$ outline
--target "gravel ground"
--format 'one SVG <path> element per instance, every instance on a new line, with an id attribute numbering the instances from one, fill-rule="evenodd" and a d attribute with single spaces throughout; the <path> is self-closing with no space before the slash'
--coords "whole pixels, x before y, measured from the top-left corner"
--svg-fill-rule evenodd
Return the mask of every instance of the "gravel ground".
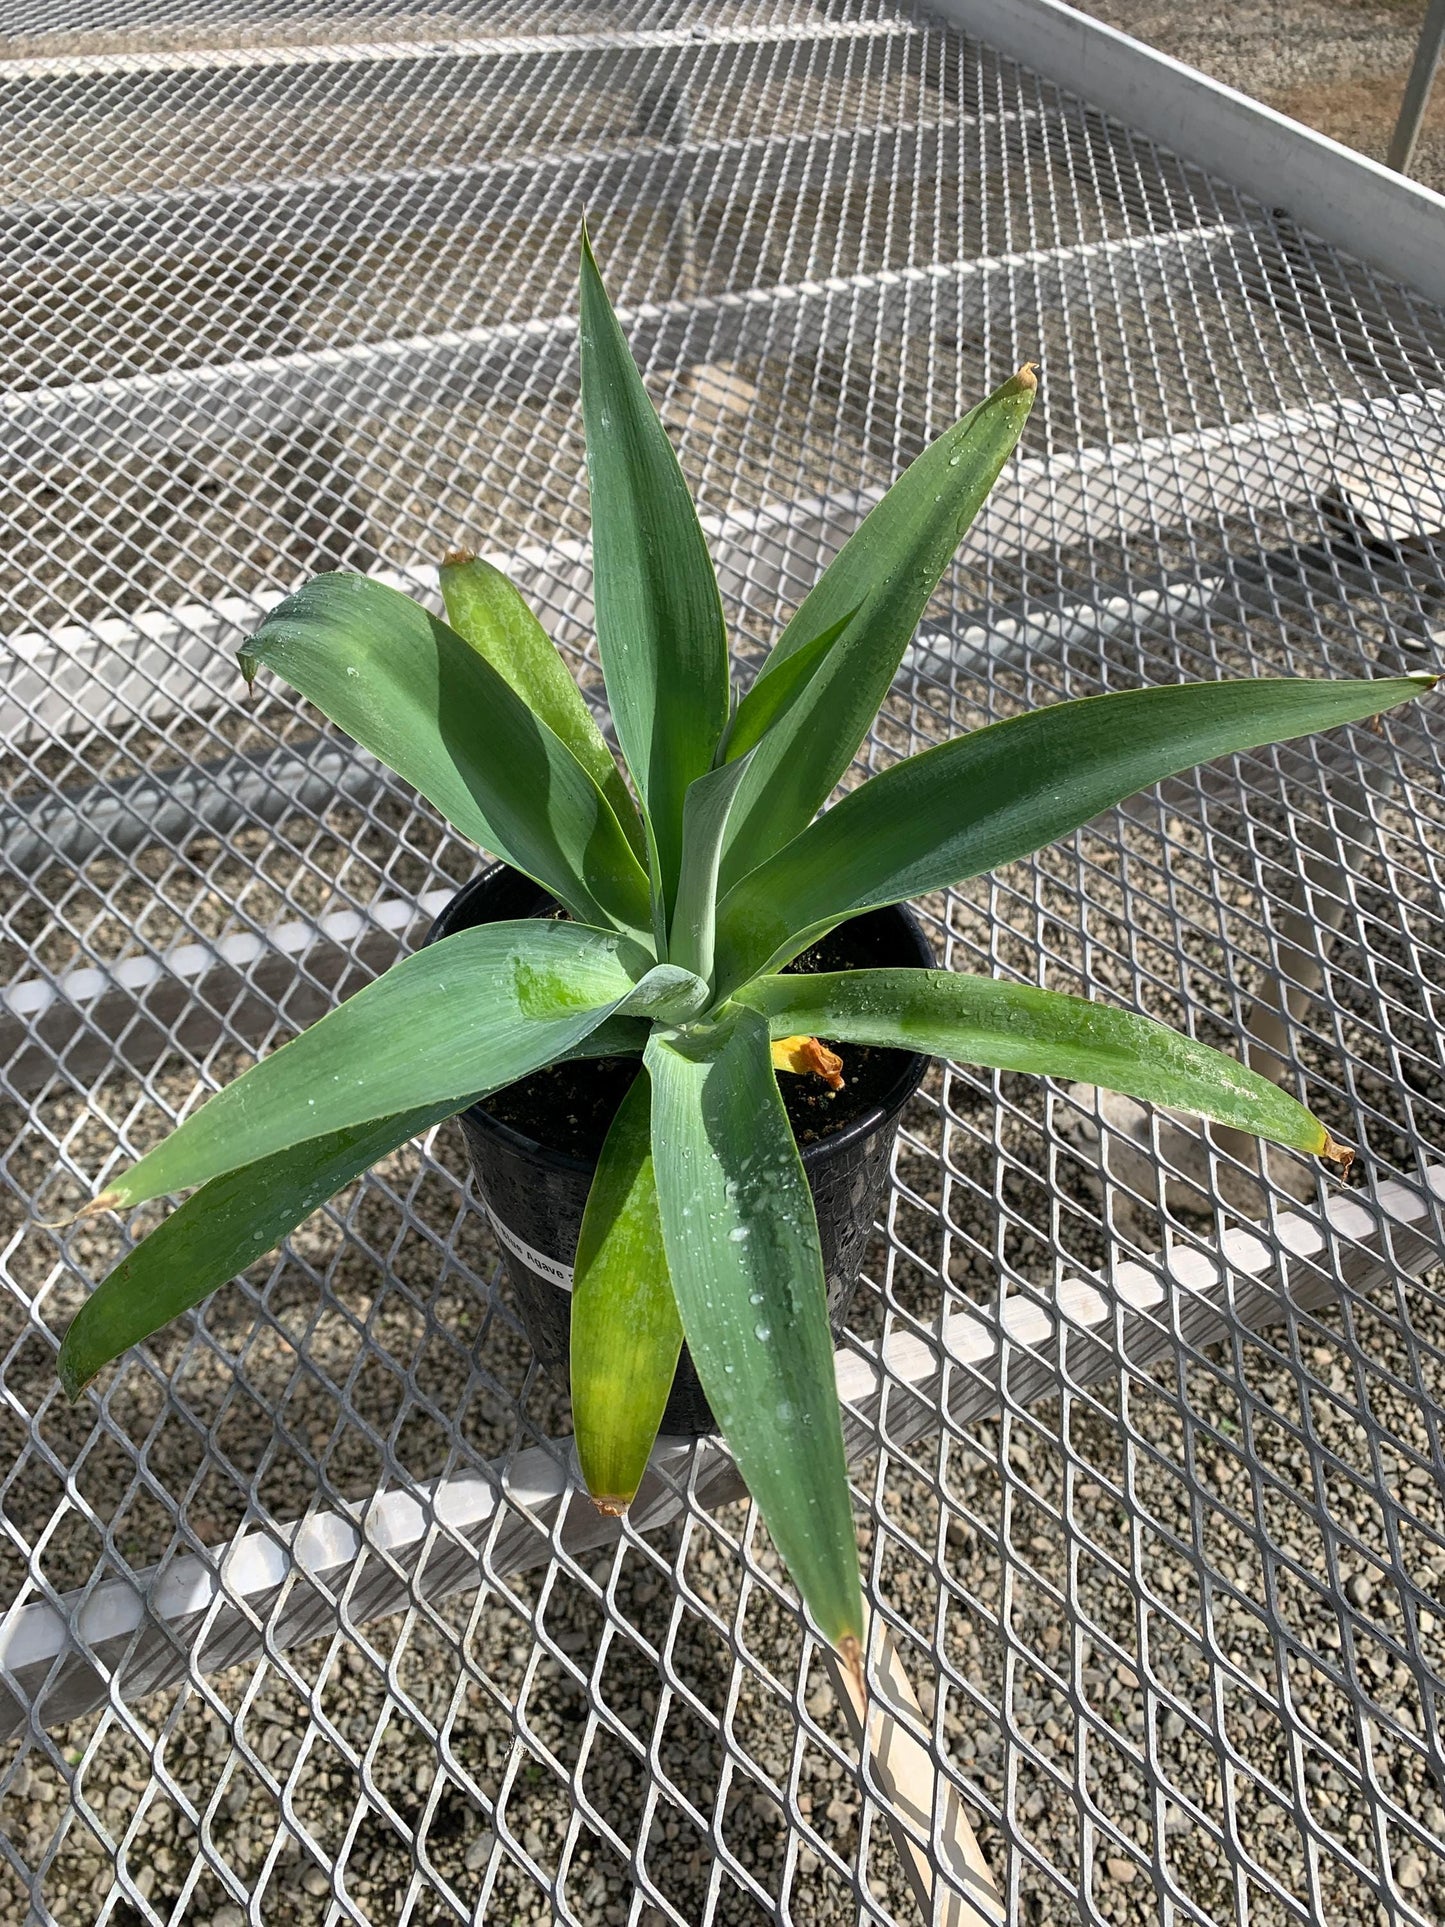
<path id="1" fill-rule="evenodd" d="M 1425 10 L 1422 0 L 1260 0 L 1260 4 L 1172 4 L 1158 0 L 1072 0 L 1081 10 L 1114 26 L 1374 158 L 1384 160 Z M 1426 185 L 1445 191 L 1445 88 L 1436 86 L 1411 172 Z"/>

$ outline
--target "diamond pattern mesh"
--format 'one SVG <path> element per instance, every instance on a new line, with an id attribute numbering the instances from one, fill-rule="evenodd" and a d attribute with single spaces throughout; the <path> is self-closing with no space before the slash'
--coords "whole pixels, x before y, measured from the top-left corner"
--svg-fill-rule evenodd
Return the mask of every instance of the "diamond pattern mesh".
<path id="1" fill-rule="evenodd" d="M 6 806 L 1 830 L 4 1287 L 0 1298 L 1 1918 L 18 1922 L 903 1921 L 918 1918 L 911 1839 L 943 1920 L 968 1922 L 958 1812 L 973 1826 L 1010 1922 L 1429 1922 L 1445 1912 L 1445 1377 L 1439 1274 L 1445 977 L 1438 709 L 1241 759 L 1167 786 L 1041 856 L 923 905 L 949 963 L 1127 1001 L 1215 1043 L 1250 1048 L 1362 1151 L 1351 1189 L 1071 1087 L 941 1067 L 909 1113 L 841 1371 L 885 1725 L 860 1753 L 789 1585 L 721 1450 L 668 1451 L 625 1527 L 601 1521 L 571 1484 L 566 1403 L 529 1360 L 452 1131 L 399 1154 L 73 1409 L 53 1383 L 57 1338 L 86 1290 L 148 1222 L 49 1227 L 202 1096 L 408 948 L 478 860 L 418 801 L 276 686 L 244 694 L 232 651 L 259 612 L 316 567 L 357 566 L 428 594 L 432 562 L 463 539 L 508 562 L 595 693 L 573 314 L 574 246 L 583 209 L 708 520 L 744 667 L 897 468 L 988 385 L 1037 356 L 1045 385 L 1019 462 L 949 576 L 855 774 L 1030 703 L 1217 673 L 1388 673 L 1432 661 L 1440 622 L 1445 327 L 1425 304 L 972 40 L 880 0 L 564 5 L 102 0 L 61 10 L 4 0 L 0 498 Z M 891 1768 L 888 1733 L 914 1741 L 909 1786 Z"/>

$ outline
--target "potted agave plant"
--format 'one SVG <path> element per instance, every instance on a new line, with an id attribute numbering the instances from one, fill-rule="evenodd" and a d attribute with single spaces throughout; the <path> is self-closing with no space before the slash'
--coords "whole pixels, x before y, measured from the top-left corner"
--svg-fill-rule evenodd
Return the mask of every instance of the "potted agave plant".
<path id="1" fill-rule="evenodd" d="M 537 1351 L 569 1374 L 579 1467 L 598 1503 L 620 1510 L 636 1491 L 658 1431 L 721 1429 L 819 1629 L 857 1671 L 863 1617 L 830 1335 L 856 1276 L 902 1106 L 931 1058 L 1080 1079 L 1338 1161 L 1349 1156 L 1294 1098 L 1233 1060 L 1134 1013 L 1038 988 L 937 969 L 904 903 L 1035 851 L 1143 787 L 1203 760 L 1368 717 L 1417 696 L 1433 679 L 1227 681 L 1127 691 L 1026 712 L 896 763 L 832 803 L 942 574 L 1023 429 L 1037 384 L 1026 367 L 926 449 L 868 516 L 800 605 L 744 695 L 733 692 L 720 594 L 690 494 L 582 237 L 581 353 L 593 531 L 596 638 L 625 778 L 554 647 L 511 583 L 479 559 L 455 555 L 440 570 L 446 621 L 376 581 L 341 573 L 314 578 L 266 618 L 242 657 L 292 686 L 502 862 L 461 892 L 422 947 L 214 1096 L 86 1207 L 124 1211 L 166 1194 L 193 1194 L 104 1279 L 65 1334 L 58 1371 L 73 1396 L 105 1365 L 266 1253 L 327 1198 L 407 1139 L 458 1113 Z"/>

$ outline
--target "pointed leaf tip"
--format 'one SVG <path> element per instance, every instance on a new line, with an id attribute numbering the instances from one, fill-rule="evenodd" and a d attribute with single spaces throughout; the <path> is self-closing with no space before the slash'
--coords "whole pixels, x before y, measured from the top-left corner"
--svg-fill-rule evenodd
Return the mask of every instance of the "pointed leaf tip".
<path id="1" fill-rule="evenodd" d="M 866 1717 L 868 1698 L 861 1643 L 857 1637 L 850 1634 L 844 1636 L 838 1641 L 837 1650 L 846 1670 L 853 1692 L 855 1707 L 861 1717 Z"/>
<path id="2" fill-rule="evenodd" d="M 386 1116 L 366 1125 L 310 1140 L 212 1179 L 129 1252 L 84 1302 L 65 1333 L 55 1368 L 66 1395 L 74 1401 L 102 1369 L 239 1274 L 307 1218 L 314 1209 L 378 1160 L 462 1106 L 449 1103 Z"/>
<path id="3" fill-rule="evenodd" d="M 36 1220 L 39 1229 L 58 1231 L 66 1230 L 79 1223 L 101 1214 L 120 1209 L 123 1203 L 122 1193 L 114 1190 L 107 1190 L 89 1201 L 77 1211 L 66 1214 L 55 1220 Z"/>
<path id="4" fill-rule="evenodd" d="M 123 1193 L 116 1189 L 109 1189 L 97 1195 L 70 1217 L 59 1222 L 64 1226 L 79 1223 L 100 1215 L 117 1211 L 123 1207 L 124 1201 Z"/>
<path id="5" fill-rule="evenodd" d="M 1346 1179 L 1357 1155 L 1356 1151 L 1352 1147 L 1338 1143 L 1325 1131 L 1323 1144 L 1318 1155 L 1328 1161 L 1338 1165 L 1337 1175 L 1342 1181 Z"/>
<path id="6" fill-rule="evenodd" d="M 57 1365 L 57 1375 L 69 1403 L 75 1404 L 98 1375 L 98 1371 L 83 1378 L 62 1363 Z"/>

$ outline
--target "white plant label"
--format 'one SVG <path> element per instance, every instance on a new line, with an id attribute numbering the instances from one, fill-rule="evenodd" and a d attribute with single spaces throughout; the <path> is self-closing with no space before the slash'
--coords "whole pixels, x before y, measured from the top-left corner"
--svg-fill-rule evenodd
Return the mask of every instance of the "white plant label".
<path id="1" fill-rule="evenodd" d="M 538 1251 L 502 1222 L 489 1205 L 488 1215 L 499 1239 L 503 1245 L 534 1272 L 565 1291 L 572 1291 L 574 1283 L 574 1271 L 573 1267 Z"/>

